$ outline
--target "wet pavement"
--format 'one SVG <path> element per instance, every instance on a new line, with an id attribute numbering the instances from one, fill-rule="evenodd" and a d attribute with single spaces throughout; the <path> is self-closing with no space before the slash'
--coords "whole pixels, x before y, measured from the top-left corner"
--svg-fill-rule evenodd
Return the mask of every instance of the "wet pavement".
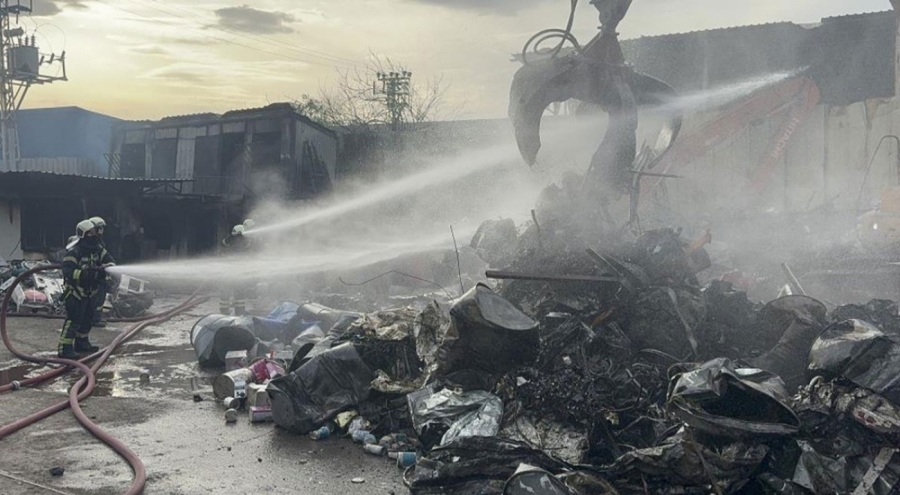
<path id="1" fill-rule="evenodd" d="M 347 439 L 335 438 L 317 442 L 276 428 L 273 424 L 251 424 L 245 414 L 233 425 L 224 424 L 224 409 L 212 396 L 211 380 L 216 374 L 199 371 L 189 339 L 190 329 L 199 318 L 216 310 L 215 300 L 159 326 L 149 327 L 119 350 L 98 374 L 98 385 L 92 397 L 83 402 L 83 409 L 95 422 L 128 445 L 144 461 L 148 475 L 146 494 L 181 494 L 234 492 L 343 494 L 406 493 L 399 470 L 386 459 L 369 456 Z M 90 494 L 119 494 L 129 487 L 132 474 L 127 463 L 81 428 L 69 411 L 65 411 L 0 441 L 0 493 L 13 495 L 55 493 Z M 67 388 L 78 379 L 74 372 L 42 387 L 0 395 L 0 424 L 5 424 L 66 398 Z M 62 321 L 30 318 L 10 319 L 10 331 L 14 342 L 22 351 L 48 355 L 54 347 Z M 14 359 L 4 347 L 0 351 L 0 384 L 34 375 L 39 371 Z M 93 330 L 91 339 L 101 346 L 126 327 L 124 323 Z M 180 302 L 174 299 L 160 302 L 152 309 L 159 312 Z M 66 469 L 62 477 L 51 476 L 50 469 L 57 466 Z M 195 392 L 205 399 L 195 403 Z M 149 381 L 140 379 L 143 373 L 149 374 Z M 354 478 L 362 478 L 364 483 L 353 483 Z"/>

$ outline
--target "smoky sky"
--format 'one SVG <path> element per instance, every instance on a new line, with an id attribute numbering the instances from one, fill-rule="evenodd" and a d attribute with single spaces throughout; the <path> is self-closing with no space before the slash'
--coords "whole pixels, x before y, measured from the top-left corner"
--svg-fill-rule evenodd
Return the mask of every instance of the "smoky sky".
<path id="1" fill-rule="evenodd" d="M 408 0 L 418 3 L 441 6 L 458 10 L 466 10 L 477 12 L 512 15 L 528 9 L 532 7 L 546 2 L 548 0 Z"/>
<path id="2" fill-rule="evenodd" d="M 256 9 L 246 5 L 216 9 L 215 13 L 218 18 L 218 26 L 226 28 L 255 34 L 278 33 L 290 33 L 295 30 L 289 25 L 296 21 L 295 17 L 289 13 L 278 11 L 268 11 Z"/>
<path id="3" fill-rule="evenodd" d="M 83 0 L 34 0 L 33 5 L 33 15 L 38 16 L 53 16 L 62 12 L 62 8 L 87 8 L 87 6 Z"/>

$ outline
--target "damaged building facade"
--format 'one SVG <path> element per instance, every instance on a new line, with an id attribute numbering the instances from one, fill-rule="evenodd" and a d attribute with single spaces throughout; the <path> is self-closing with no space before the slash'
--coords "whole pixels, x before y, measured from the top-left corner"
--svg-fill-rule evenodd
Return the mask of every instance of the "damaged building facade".
<path id="1" fill-rule="evenodd" d="M 64 246 L 78 220 L 97 215 L 109 220 L 107 235 L 115 256 L 124 261 L 193 255 L 211 251 L 234 224 L 241 222 L 257 198 L 274 196 L 295 200 L 311 198 L 330 190 L 335 179 L 337 140 L 335 133 L 295 112 L 290 104 L 274 104 L 264 108 L 229 112 L 222 115 L 206 114 L 167 118 L 154 122 L 129 122 L 73 107 L 20 111 L 19 131 L 23 158 L 14 169 L 0 168 L 0 256 L 9 259 L 50 257 Z"/>
<path id="2" fill-rule="evenodd" d="M 127 122 L 117 126 L 113 136 L 110 175 L 119 178 L 142 178 L 178 181 L 178 187 L 161 188 L 144 194 L 140 212 L 145 237 L 156 244 L 148 249 L 164 256 L 181 256 L 211 251 L 234 224 L 242 222 L 256 200 L 264 196 L 295 200 L 312 198 L 331 189 L 335 176 L 337 138 L 334 132 L 296 112 L 290 104 L 283 103 L 261 108 L 228 112 L 222 115 L 204 114 L 170 117 L 154 122 Z"/>
<path id="3" fill-rule="evenodd" d="M 780 23 L 641 38 L 622 43 L 627 58 L 641 71 L 666 81 L 688 97 L 708 91 L 712 98 L 724 87 L 724 104 L 702 109 L 690 115 L 676 148 L 658 167 L 693 179 L 689 181 L 667 180 L 664 188 L 654 187 L 654 193 L 682 217 L 730 207 L 721 198 L 753 196 L 749 203 L 733 206 L 792 213 L 825 207 L 850 212 L 871 207 L 884 187 L 897 186 L 897 145 L 894 128 L 900 120 L 896 55 L 898 47 L 896 11 L 882 12 L 827 18 L 813 25 Z"/>

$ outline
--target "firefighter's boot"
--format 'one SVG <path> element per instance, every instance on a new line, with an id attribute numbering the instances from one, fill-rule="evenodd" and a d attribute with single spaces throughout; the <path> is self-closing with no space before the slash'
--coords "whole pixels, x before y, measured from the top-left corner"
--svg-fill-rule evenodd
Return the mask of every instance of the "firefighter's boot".
<path id="1" fill-rule="evenodd" d="M 99 351 L 100 349 L 98 346 L 92 345 L 87 337 L 81 338 L 76 338 L 74 344 L 74 350 L 76 353 L 87 354 L 91 354 Z"/>
<path id="2" fill-rule="evenodd" d="M 80 356 L 76 353 L 73 344 L 61 344 L 58 348 L 58 358 L 72 360 L 78 360 Z"/>

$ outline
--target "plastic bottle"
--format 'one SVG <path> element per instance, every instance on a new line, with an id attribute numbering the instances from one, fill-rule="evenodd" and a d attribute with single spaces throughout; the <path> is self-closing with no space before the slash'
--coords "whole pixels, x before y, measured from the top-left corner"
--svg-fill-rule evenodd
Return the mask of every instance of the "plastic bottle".
<path id="1" fill-rule="evenodd" d="M 329 438 L 331 434 L 331 430 L 326 426 L 324 426 L 310 433 L 310 438 L 314 440 L 323 440 Z"/>

